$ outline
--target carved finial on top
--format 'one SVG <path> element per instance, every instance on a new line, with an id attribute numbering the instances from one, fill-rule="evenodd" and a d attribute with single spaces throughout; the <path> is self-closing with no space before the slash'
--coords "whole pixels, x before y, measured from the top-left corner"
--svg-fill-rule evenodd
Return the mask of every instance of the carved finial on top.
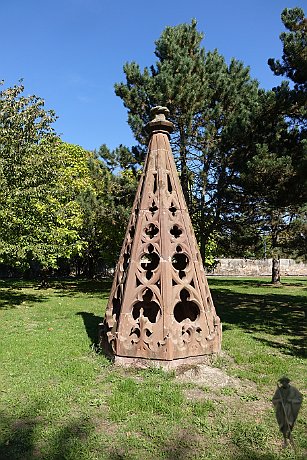
<path id="1" fill-rule="evenodd" d="M 151 134 L 159 132 L 167 133 L 168 134 L 172 132 L 173 130 L 173 123 L 167 120 L 166 118 L 169 114 L 170 113 L 168 108 L 161 106 L 155 106 L 150 111 L 152 119 L 146 126 L 146 128 L 147 132 Z"/>
<path id="2" fill-rule="evenodd" d="M 156 106 L 152 108 L 150 112 L 151 113 L 152 121 L 157 121 L 166 120 L 166 118 L 169 114 L 170 113 L 168 107 Z"/>

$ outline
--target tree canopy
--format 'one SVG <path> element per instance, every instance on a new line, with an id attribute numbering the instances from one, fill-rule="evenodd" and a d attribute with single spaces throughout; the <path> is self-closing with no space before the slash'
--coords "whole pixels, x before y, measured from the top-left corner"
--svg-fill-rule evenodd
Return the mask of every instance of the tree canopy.
<path id="1" fill-rule="evenodd" d="M 285 76 L 296 84 L 296 88 L 307 89 L 307 18 L 305 17 L 303 9 L 297 7 L 292 9 L 285 8 L 281 15 L 281 19 L 287 31 L 280 34 L 280 39 L 283 45 L 283 54 L 281 60 L 272 58 L 268 59 L 268 64 L 276 76 Z"/>
<path id="2" fill-rule="evenodd" d="M 128 109 L 128 121 L 139 143 L 134 152 L 140 152 L 147 139 L 142 128 L 148 121 L 150 109 L 157 104 L 168 106 L 175 129 L 171 142 L 178 165 L 181 182 L 204 258 L 213 241 L 219 242 L 213 246 L 224 256 L 241 233 L 241 250 L 247 254 L 254 245 L 253 253 L 255 257 L 260 252 L 251 241 L 257 242 L 259 249 L 262 245 L 264 227 L 270 239 L 268 246 L 272 254 L 283 247 L 285 251 L 293 230 L 303 222 L 302 211 L 306 202 L 306 85 L 306 21 L 302 9 L 283 10 L 282 21 L 289 31 L 281 34 L 284 50 L 282 60 L 269 59 L 269 64 L 275 75 L 285 75 L 294 82 L 292 89 L 287 81 L 269 91 L 260 89 L 257 81 L 251 79 L 248 68 L 234 58 L 228 65 L 217 50 L 206 52 L 202 45 L 203 34 L 197 30 L 197 21 L 166 28 L 155 43 L 156 63 L 142 71 L 136 62 L 126 63 L 124 67 L 126 82 L 115 84 L 115 91 Z"/>
<path id="3" fill-rule="evenodd" d="M 282 58 L 269 58 L 268 64 L 274 74 L 286 79 L 268 91 L 261 89 L 258 82 L 250 77 L 249 68 L 234 58 L 228 63 L 217 50 L 206 51 L 202 44 L 205 35 L 197 29 L 197 21 L 165 28 L 155 43 L 155 62 L 142 70 L 136 61 L 124 64 L 125 82 L 115 83 L 115 91 L 128 111 L 128 121 L 137 143 L 131 148 L 121 145 L 112 151 L 104 143 L 96 153 L 62 141 L 54 131 L 55 113 L 45 108 L 43 99 L 34 95 L 25 97 L 23 83 L 2 89 L 0 95 L 0 263 L 34 271 L 44 268 L 57 268 L 66 263 L 75 265 L 76 271 L 92 276 L 101 264 L 113 265 L 117 259 L 144 158 L 148 139 L 144 127 L 149 120 L 151 108 L 156 105 L 167 105 L 174 128 L 171 142 L 183 190 L 191 215 L 203 258 L 210 266 L 216 256 L 263 256 L 263 241 L 268 254 L 277 260 L 279 255 L 306 258 L 307 148 L 306 124 L 307 114 L 307 21 L 301 8 L 284 9 L 281 18 L 286 30 L 279 35 L 283 46 Z"/>
<path id="4" fill-rule="evenodd" d="M 93 232 L 96 238 L 94 245 L 105 248 L 99 252 L 104 254 L 114 246 L 114 229 L 121 228 L 115 218 L 110 221 L 112 214 L 110 204 L 115 191 L 114 180 L 105 165 L 95 157 L 93 152 L 85 151 L 82 147 L 62 142 L 56 135 L 52 126 L 55 119 L 54 112 L 45 110 L 43 99 L 33 96 L 23 96 L 24 86 L 20 84 L 0 92 L 0 222 L 0 263 L 37 271 L 42 268 L 57 268 L 62 260 L 71 260 L 76 257 L 88 259 L 93 256 Z M 97 223 L 102 227 L 99 232 L 95 233 Z M 106 246 L 106 239 L 111 240 L 110 244 Z M 90 217 L 95 212 L 95 219 Z M 103 214 L 104 221 L 100 222 Z"/>
<path id="5" fill-rule="evenodd" d="M 230 201 L 231 189 L 236 175 L 234 159 L 242 153 L 242 143 L 250 125 L 252 112 L 257 103 L 258 95 L 258 83 L 251 79 L 248 68 L 233 58 L 229 66 L 217 51 L 207 52 L 201 45 L 203 34 L 197 31 L 197 23 L 194 19 L 190 24 L 183 24 L 173 27 L 167 27 L 156 42 L 155 54 L 158 60 L 154 65 L 141 71 L 139 65 L 134 62 L 125 64 L 126 83 L 115 84 L 115 92 L 123 101 L 128 110 L 128 121 L 141 147 L 145 144 L 146 139 L 142 128 L 149 120 L 150 109 L 156 104 L 165 105 L 170 109 L 170 119 L 174 124 L 175 128 L 171 139 L 173 152 L 178 162 L 178 167 L 182 186 L 199 239 L 203 257 L 205 257 L 205 249 L 214 232 L 220 231 L 221 224 L 234 209 L 234 204 Z"/>

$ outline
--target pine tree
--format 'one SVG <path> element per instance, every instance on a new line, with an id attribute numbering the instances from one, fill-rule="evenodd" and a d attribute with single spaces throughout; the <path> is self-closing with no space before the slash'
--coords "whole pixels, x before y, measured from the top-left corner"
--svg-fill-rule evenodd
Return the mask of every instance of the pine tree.
<path id="1" fill-rule="evenodd" d="M 229 199 L 235 174 L 235 159 L 245 143 L 244 136 L 246 134 L 252 108 L 257 103 L 258 83 L 250 79 L 249 70 L 234 58 L 228 66 L 224 59 L 217 51 L 206 53 L 201 44 L 204 35 L 196 30 L 197 23 L 194 19 L 190 24 L 183 24 L 173 27 L 167 27 L 156 42 L 155 54 L 158 60 L 155 64 L 141 72 L 140 67 L 134 62 L 125 64 L 126 83 L 115 84 L 115 92 L 123 101 L 128 110 L 128 121 L 137 140 L 142 146 L 146 145 L 146 135 L 142 128 L 149 120 L 150 109 L 156 105 L 166 105 L 170 111 L 170 120 L 174 123 L 175 129 L 171 139 L 173 152 L 177 160 L 182 188 L 199 238 L 203 258 L 205 258 L 206 246 L 214 231 L 218 230 L 231 212 L 231 206 L 236 206 Z"/>
<path id="2" fill-rule="evenodd" d="M 276 76 L 285 76 L 294 82 L 296 90 L 307 90 L 307 18 L 305 17 L 303 9 L 297 7 L 292 9 L 287 8 L 282 11 L 281 18 L 283 23 L 288 32 L 282 32 L 280 36 L 283 46 L 283 50 L 282 61 L 271 58 L 268 60 L 268 64 Z"/>

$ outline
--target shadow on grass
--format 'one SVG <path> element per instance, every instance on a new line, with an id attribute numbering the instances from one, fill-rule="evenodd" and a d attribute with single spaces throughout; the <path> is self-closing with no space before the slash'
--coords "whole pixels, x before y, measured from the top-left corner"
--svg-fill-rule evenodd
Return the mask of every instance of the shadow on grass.
<path id="1" fill-rule="evenodd" d="M 212 277 L 208 276 L 209 284 L 213 283 L 214 285 L 219 286 L 225 287 L 229 286 L 236 287 L 244 287 L 242 286 L 255 287 L 264 286 L 270 283 L 270 279 L 268 278 L 259 278 L 249 279 L 242 277 L 243 278 L 235 277 L 234 278 L 228 277 L 227 278 L 221 277 Z"/>
<path id="2" fill-rule="evenodd" d="M 274 286 L 271 282 L 271 278 L 267 277 L 259 278 L 243 278 L 233 277 L 222 278 L 212 277 L 208 276 L 209 284 L 213 284 L 217 286 L 225 287 L 229 286 L 234 287 L 269 287 L 273 289 L 276 288 L 277 290 L 281 287 L 299 287 L 304 290 L 307 289 L 306 280 L 305 278 L 298 279 L 297 276 L 294 280 L 290 277 L 282 279 L 281 285 Z"/>
<path id="3" fill-rule="evenodd" d="M 81 416 L 69 422 L 59 422 L 53 425 L 51 430 L 51 424 L 41 416 L 35 416 L 36 410 L 27 411 L 22 418 L 15 418 L 4 413 L 0 413 L 0 425 L 2 432 L 0 447 L 0 460 L 33 460 L 38 459 L 55 460 L 87 458 L 99 458 L 107 460 L 122 460 L 130 458 L 162 458 L 166 460 L 178 460 L 195 459 L 197 452 L 201 455 L 207 450 L 207 434 L 201 434 L 192 429 L 186 428 L 179 428 L 176 434 L 169 437 L 167 441 L 162 441 L 158 436 L 151 445 L 151 454 L 156 451 L 156 457 L 147 454 L 146 445 L 148 440 L 145 440 L 143 448 L 141 435 L 138 444 L 129 445 L 129 440 L 124 441 L 117 437 L 116 427 L 110 427 L 109 421 L 102 436 L 103 446 L 97 437 L 97 433 L 92 436 L 99 421 L 97 417 L 93 420 Z M 231 443 L 226 447 L 221 444 L 221 459 L 238 460 L 277 460 L 281 458 L 278 453 L 272 452 L 265 444 L 261 447 L 261 442 L 251 438 L 247 433 L 244 437 L 244 443 L 256 443 L 255 447 L 245 445 L 241 446 Z M 286 457 L 301 460 L 307 457 L 299 454 L 294 457 Z M 109 430 L 113 433 L 111 438 Z M 198 458 L 206 458 L 202 456 Z"/>
<path id="4" fill-rule="evenodd" d="M 103 317 L 97 316 L 92 313 L 86 312 L 79 312 L 75 315 L 81 316 L 83 320 L 86 332 L 88 336 L 91 341 L 91 348 L 97 349 L 96 348 L 98 347 L 99 337 L 99 324 L 103 322 Z"/>
<path id="5" fill-rule="evenodd" d="M 10 289 L 6 290 L 3 290 L 0 295 L 0 309 L 10 309 L 15 308 L 25 303 L 30 304 L 38 303 L 46 301 L 47 297 L 40 295 L 19 292 L 14 289 Z"/>
<path id="6" fill-rule="evenodd" d="M 157 456 L 149 455 L 149 459 L 156 458 L 158 459 L 162 458 L 166 460 L 184 460 L 202 458 L 211 458 L 210 454 L 206 445 L 206 435 L 196 435 L 191 429 L 188 433 L 180 433 L 175 436 L 170 436 L 169 441 L 157 445 Z M 256 447 L 238 446 L 232 444 L 228 444 L 227 448 L 221 443 L 220 455 L 216 458 L 227 460 L 279 460 L 285 457 L 281 457 L 280 453 L 270 451 L 271 449 L 264 445 Z M 147 459 L 146 453 L 137 457 L 133 455 L 133 449 L 125 445 L 113 447 L 112 451 L 108 457 L 108 460 L 124 460 L 128 458 L 138 458 Z M 290 455 L 286 457 L 298 460 L 304 460 L 307 458 L 302 454 L 295 455 L 290 451 Z M 246 442 L 252 442 L 247 436 Z M 207 450 L 208 457 L 204 455 Z M 142 442 L 140 439 L 140 446 Z M 141 448 L 139 452 L 141 453 Z"/>
<path id="7" fill-rule="evenodd" d="M 111 290 L 112 280 L 108 279 L 100 280 L 76 280 L 72 280 L 58 281 L 51 282 L 50 286 L 57 290 L 60 296 L 73 296 L 78 293 L 89 294 L 94 294 L 101 293 L 101 298 L 105 298 L 109 296 L 110 288 Z"/>
<path id="8" fill-rule="evenodd" d="M 83 320 L 86 332 L 88 336 L 91 341 L 90 348 L 95 352 L 102 355 L 110 362 L 114 362 L 114 354 L 112 350 L 111 346 L 107 339 L 105 334 L 102 334 L 103 327 L 102 325 L 104 318 L 93 314 L 88 312 L 79 312 L 75 315 L 81 316 Z"/>
<path id="9" fill-rule="evenodd" d="M 46 440 L 43 433 L 40 438 L 39 431 L 44 429 L 46 423 L 42 417 L 26 415 L 22 418 L 16 419 L 5 414 L 1 413 L 1 424 L 4 429 L 4 439 L 0 446 L 0 456 L 1 460 L 33 460 L 38 458 L 42 458 L 50 460 L 62 460 L 66 458 L 71 458 L 76 449 L 76 445 L 81 445 L 87 438 L 93 428 L 92 424 L 88 420 L 81 417 L 62 426 L 51 439 Z"/>
<path id="10" fill-rule="evenodd" d="M 72 297 L 81 294 L 100 294 L 102 300 L 107 299 L 111 288 L 112 281 L 108 279 L 104 280 L 86 280 L 67 279 L 63 280 L 49 280 L 47 289 L 42 289 L 39 281 L 9 280 L 0 280 L 0 309 L 4 309 L 15 308 L 24 303 L 37 303 L 47 301 L 51 292 L 50 289 L 54 289 L 59 297 Z M 19 292 L 23 289 L 30 289 L 39 291 L 40 293 L 35 293 Z"/>
<path id="11" fill-rule="evenodd" d="M 218 287 L 211 287 L 212 294 L 216 310 L 223 323 L 226 323 L 224 329 L 231 327 L 231 325 L 236 325 L 245 330 L 249 333 L 262 332 L 279 337 L 284 336 L 288 338 L 288 344 L 283 344 L 278 341 L 271 341 L 264 338 L 255 338 L 257 340 L 279 349 L 288 354 L 301 357 L 306 355 L 306 339 L 307 335 L 306 318 L 306 297 L 298 295 L 293 295 L 278 291 L 261 294 L 238 293 L 226 288 Z M 219 280 L 221 285 L 225 285 L 223 280 Z M 250 282 L 245 280 L 245 284 Z M 235 284 L 232 280 L 231 285 Z"/>
<path id="12" fill-rule="evenodd" d="M 14 279 L 8 278 L 10 279 L 0 279 L 0 288 L 19 290 L 27 288 L 33 289 L 37 289 L 41 283 L 40 280 L 26 280 L 18 278 L 19 279 Z"/>
<path id="13" fill-rule="evenodd" d="M 94 279 L 82 279 L 71 277 L 66 278 L 49 278 L 47 281 L 47 285 L 46 292 L 50 288 L 66 291 L 72 291 L 72 293 L 77 292 L 90 293 L 101 292 L 105 290 L 110 290 L 112 282 L 112 278 L 106 278 L 98 280 Z M 11 289 L 18 290 L 27 288 L 43 290 L 41 286 L 41 280 L 33 279 L 35 280 L 11 279 L 5 280 L 0 278 L 0 288 Z"/>

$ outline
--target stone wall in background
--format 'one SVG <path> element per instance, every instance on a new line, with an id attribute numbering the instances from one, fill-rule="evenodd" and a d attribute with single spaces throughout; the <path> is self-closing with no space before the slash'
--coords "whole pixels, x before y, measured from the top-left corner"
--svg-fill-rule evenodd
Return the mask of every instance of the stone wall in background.
<path id="1" fill-rule="evenodd" d="M 208 274 L 216 275 L 229 276 L 271 276 L 272 270 L 272 259 L 261 259 L 257 260 L 251 259 L 228 259 L 219 259 L 218 263 L 215 269 Z M 281 276 L 307 276 L 307 265 L 301 262 L 297 263 L 295 260 L 289 259 L 280 259 L 280 268 Z"/>

